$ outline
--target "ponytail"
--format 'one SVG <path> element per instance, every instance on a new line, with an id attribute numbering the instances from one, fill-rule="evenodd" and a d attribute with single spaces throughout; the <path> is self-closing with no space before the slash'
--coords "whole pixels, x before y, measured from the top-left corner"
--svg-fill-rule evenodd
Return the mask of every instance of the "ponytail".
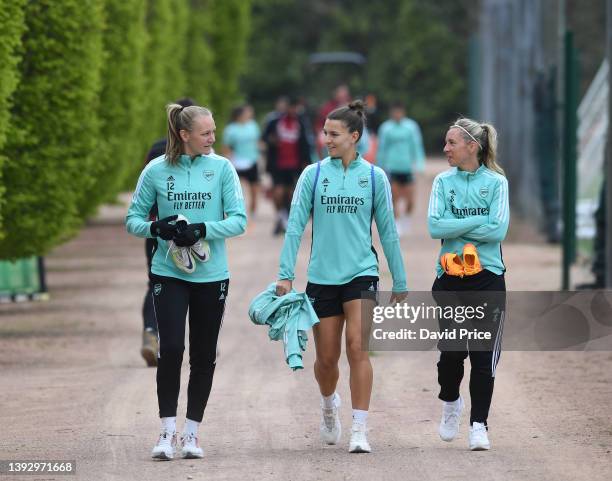
<path id="1" fill-rule="evenodd" d="M 503 175 L 505 175 L 504 171 L 500 165 L 496 162 L 498 141 L 497 143 L 497 133 L 494 127 L 490 124 L 482 123 L 481 127 L 483 131 L 483 148 L 481 152 L 482 158 L 482 162 L 486 167 Z"/>
<path id="2" fill-rule="evenodd" d="M 176 164 L 180 156 L 184 151 L 183 139 L 180 136 L 180 130 L 184 130 L 191 131 L 194 119 L 199 116 L 211 116 L 212 114 L 207 108 L 196 106 L 192 106 L 184 107 L 178 104 L 168 104 L 166 107 L 168 123 L 166 154 L 167 161 L 172 165 Z"/>

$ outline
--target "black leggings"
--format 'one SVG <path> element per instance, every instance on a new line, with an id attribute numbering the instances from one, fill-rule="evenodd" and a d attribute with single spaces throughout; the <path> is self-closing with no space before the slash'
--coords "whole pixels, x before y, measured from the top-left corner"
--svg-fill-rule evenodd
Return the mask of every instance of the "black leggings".
<path id="1" fill-rule="evenodd" d="M 193 283 L 174 278 L 152 275 L 153 287 L 153 299 L 159 338 L 159 349 L 157 375 L 157 391 L 160 417 L 172 417 L 176 416 L 180 384 L 180 378 L 184 347 L 186 314 L 189 310 L 189 352 L 190 372 L 188 388 L 187 418 L 201 423 L 211 389 L 216 361 L 216 351 L 219 332 L 222 324 L 226 298 L 228 294 L 229 280 L 204 283 Z"/>
<path id="2" fill-rule="evenodd" d="M 478 274 L 461 278 L 444 274 L 435 280 L 432 289 L 437 302 L 436 292 L 447 291 L 496 291 L 495 295 L 487 296 L 488 306 L 486 312 L 487 329 L 493 334 L 492 339 L 486 347 L 480 344 L 478 349 L 469 349 L 468 344 L 463 351 L 454 344 L 453 350 L 445 350 L 443 341 L 439 343 L 440 357 L 438 364 L 438 380 L 440 387 L 439 399 L 449 402 L 455 401 L 459 396 L 460 385 L 464 374 L 464 361 L 469 355 L 471 367 L 470 382 L 469 386 L 471 402 L 470 425 L 474 422 L 486 424 L 492 399 L 496 367 L 501 353 L 501 338 L 503 330 L 503 320 L 505 316 L 505 280 L 503 275 L 497 275 L 484 269 Z M 468 297 L 466 304 L 472 303 L 476 296 Z M 448 305 L 447 297 L 441 302 Z M 457 298 L 461 301 L 461 293 Z"/>

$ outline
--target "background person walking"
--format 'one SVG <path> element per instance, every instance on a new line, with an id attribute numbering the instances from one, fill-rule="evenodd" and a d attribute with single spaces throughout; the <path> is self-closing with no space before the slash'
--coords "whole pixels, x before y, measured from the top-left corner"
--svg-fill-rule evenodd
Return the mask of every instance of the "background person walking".
<path id="1" fill-rule="evenodd" d="M 415 194 L 414 175 L 418 172 L 422 172 L 424 168 L 425 156 L 421 132 L 417 122 L 405 116 L 405 108 L 401 102 L 395 102 L 390 109 L 390 118 L 381 124 L 378 134 L 377 164 L 387 172 L 390 178 L 392 190 L 395 216 L 398 220 L 398 226 L 400 234 L 408 229 L 408 216 L 413 212 Z M 404 206 L 404 212 L 399 212 L 399 205 L 403 200 Z"/>
<path id="2" fill-rule="evenodd" d="M 286 230 L 291 199 L 298 178 L 303 169 L 310 164 L 310 145 L 308 139 L 307 127 L 298 112 L 298 100 L 293 98 L 288 101 L 287 111 L 282 113 L 268 123 L 262 137 L 267 149 L 267 170 L 271 175 L 273 184 L 272 195 L 277 214 L 277 218 L 274 231 L 274 235 L 282 234 Z"/>
<path id="3" fill-rule="evenodd" d="M 234 109 L 232 113 L 232 120 L 225 128 L 223 134 L 223 139 L 224 155 L 229 158 L 236 169 L 239 177 L 249 186 L 249 214 L 254 217 L 257 206 L 257 200 L 259 189 L 259 176 L 258 167 L 260 130 L 258 125 L 253 118 L 253 109 L 250 105 L 246 104 Z"/>
<path id="4" fill-rule="evenodd" d="M 329 157 L 306 168 L 300 177 L 292 202 L 288 226 L 281 255 L 277 294 L 282 295 L 291 291 L 297 253 L 305 226 L 311 214 L 313 219 L 312 246 L 306 291 L 320 320 L 319 324 L 313 327 L 316 355 L 314 370 L 321 394 L 322 416 L 320 430 L 322 440 L 328 444 L 337 444 L 342 436 L 339 416 L 340 398 L 335 391 L 339 376 L 338 363 L 341 352 L 342 333 L 346 321 L 346 351 L 350 369 L 350 383 L 353 418 L 349 452 L 370 452 L 371 448 L 366 436 L 366 424 L 372 388 L 373 373 L 368 351 L 362 347 L 362 291 L 369 291 L 374 295 L 378 288 L 378 259 L 372 244 L 371 222 L 375 221 L 393 278 L 393 302 L 405 297 L 406 281 L 401 251 L 393 217 L 390 186 L 384 172 L 366 161 L 355 150 L 365 125 L 365 116 L 362 101 L 356 101 L 329 113 L 324 128 Z"/>
<path id="5" fill-rule="evenodd" d="M 157 388 L 161 433 L 152 453 L 153 458 L 170 459 L 174 458 L 176 443 L 176 416 L 185 333 L 185 318 L 189 311 L 189 342 L 190 372 L 187 399 L 187 417 L 181 441 L 183 457 L 203 457 L 198 438 L 198 430 L 211 389 L 216 362 L 216 346 L 228 293 L 229 279 L 225 239 L 243 233 L 246 225 L 243 196 L 236 171 L 227 159 L 211 152 L 215 138 L 215 124 L 211 112 L 205 108 L 196 106 L 186 107 L 171 103 L 168 107 L 168 143 L 165 155 L 151 161 L 141 174 L 126 219 L 127 231 L 137 236 L 161 238 L 152 262 L 153 298 L 159 337 Z M 149 211 L 156 202 L 158 206 L 160 220 L 153 222 L 148 220 Z"/>
<path id="6" fill-rule="evenodd" d="M 438 175 L 433 183 L 428 212 L 428 222 L 431 238 L 443 240 L 436 269 L 437 274 L 432 289 L 434 294 L 446 291 L 457 293 L 460 300 L 464 291 L 494 291 L 498 294 L 484 294 L 482 298 L 489 301 L 484 316 L 488 327 L 493 326 L 493 337 L 489 345 L 475 347 L 470 344 L 460 348 L 439 343 L 440 357 L 438 364 L 439 397 L 444 403 L 439 433 L 443 440 L 452 441 L 457 434 L 464 403 L 459 390 L 464 371 L 464 361 L 469 355 L 471 367 L 469 388 L 471 401 L 469 444 L 471 450 L 488 450 L 490 446 L 487 421 L 492 398 L 496 369 L 501 350 L 501 338 L 505 313 L 505 266 L 502 258 L 501 243 L 505 238 L 509 223 L 508 183 L 501 168 L 496 162 L 497 134 L 493 126 L 463 118 L 457 120 L 447 131 L 444 152 L 452 168 Z"/>

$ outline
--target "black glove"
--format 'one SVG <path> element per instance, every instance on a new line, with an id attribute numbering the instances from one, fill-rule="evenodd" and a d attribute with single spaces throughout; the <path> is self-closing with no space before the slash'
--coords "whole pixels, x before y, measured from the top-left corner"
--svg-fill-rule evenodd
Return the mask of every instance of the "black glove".
<path id="1" fill-rule="evenodd" d="M 177 247 L 188 247 L 193 245 L 200 239 L 205 238 L 206 232 L 206 227 L 204 223 L 197 223 L 188 225 L 183 229 L 179 229 L 178 233 L 174 237 L 173 239 Z"/>
<path id="2" fill-rule="evenodd" d="M 178 219 L 178 215 L 173 215 L 162 219 L 152 222 L 150 229 L 151 235 L 162 238 L 164 240 L 171 240 L 177 232 L 177 225 L 169 223 Z"/>

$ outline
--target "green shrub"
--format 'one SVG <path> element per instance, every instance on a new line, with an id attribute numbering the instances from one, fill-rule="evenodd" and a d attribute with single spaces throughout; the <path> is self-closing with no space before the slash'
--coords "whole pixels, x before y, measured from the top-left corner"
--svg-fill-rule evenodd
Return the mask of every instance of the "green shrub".
<path id="1" fill-rule="evenodd" d="M 103 46 L 104 50 L 101 78 L 100 103 L 98 113 L 100 124 L 100 140 L 97 151 L 96 175 L 97 179 L 96 188 L 85 198 L 80 210 L 84 216 L 90 216 L 101 202 L 113 200 L 120 189 L 125 178 L 135 168 L 142 166 L 142 155 L 143 145 L 141 134 L 144 124 L 145 86 L 143 69 L 146 37 L 145 22 L 145 12 L 146 0 L 105 0 L 104 12 Z"/>
<path id="2" fill-rule="evenodd" d="M 26 0 L 0 0 L 0 24 L 2 28 L 0 32 L 0 238 L 4 237 L 2 226 L 2 210 L 5 189 L 2 182 L 2 176 L 3 164 L 6 159 L 2 150 L 9 125 L 9 111 L 11 103 L 11 96 L 18 83 L 19 73 L 17 67 L 21 54 L 20 48 L 21 44 L 21 37 L 24 27 L 24 13 L 23 8 Z"/>
<path id="3" fill-rule="evenodd" d="M 211 81 L 213 61 L 213 57 L 214 53 L 206 36 L 210 29 L 213 23 L 213 19 L 207 8 L 211 2 L 210 0 L 191 0 L 190 4 L 191 8 L 189 16 L 187 37 L 189 46 L 185 60 L 184 69 L 186 80 L 186 95 L 195 99 L 201 105 L 210 106 L 210 89 L 209 85 Z"/>
<path id="4" fill-rule="evenodd" d="M 214 113 L 218 130 L 221 130 L 229 116 L 231 107 L 241 96 L 238 91 L 240 74 L 245 70 L 246 46 L 250 31 L 250 16 L 251 2 L 247 0 L 212 0 L 208 10 L 212 19 L 207 35 L 210 44 L 213 50 L 212 74 L 209 84 L 210 96 L 210 106 Z M 272 31 L 260 34 L 272 34 Z"/>
<path id="5" fill-rule="evenodd" d="M 147 38 L 144 59 L 144 108 L 140 133 L 140 154 L 136 162 L 129 164 L 129 169 L 122 182 L 124 188 L 132 190 L 143 167 L 144 157 L 152 143 L 166 135 L 166 123 L 165 104 L 185 95 L 186 87 L 185 73 L 183 67 L 189 46 L 187 37 L 189 10 L 187 0 L 148 0 L 146 8 L 146 22 Z"/>
<path id="6" fill-rule="evenodd" d="M 26 33 L 23 37 L 23 59 L 19 67 L 21 80 L 14 94 L 10 124 L 4 152 L 7 158 L 3 170 L 7 201 L 4 207 L 4 229 L 7 236 L 0 241 L 0 258 L 13 258 L 44 254 L 54 246 L 75 235 L 82 222 L 79 212 L 79 202 L 84 192 L 89 195 L 94 187 L 97 157 L 99 79 L 102 54 L 102 4 L 95 0 L 39 0 L 26 3 L 25 12 Z"/>

